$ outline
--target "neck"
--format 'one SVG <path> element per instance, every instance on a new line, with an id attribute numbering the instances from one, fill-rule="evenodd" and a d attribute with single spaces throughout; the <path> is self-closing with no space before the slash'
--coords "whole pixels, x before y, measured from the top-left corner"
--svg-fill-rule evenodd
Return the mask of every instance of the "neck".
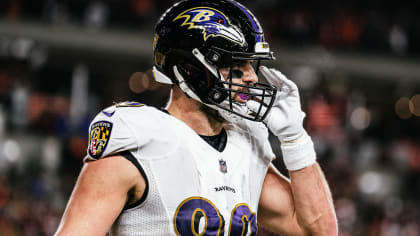
<path id="1" fill-rule="evenodd" d="M 220 133 L 223 127 L 223 122 L 218 116 L 217 112 L 194 100 L 186 97 L 186 95 L 176 86 L 174 86 L 172 92 L 172 98 L 168 108 L 168 112 L 173 116 L 184 122 L 196 132 L 200 135 L 212 136 Z"/>

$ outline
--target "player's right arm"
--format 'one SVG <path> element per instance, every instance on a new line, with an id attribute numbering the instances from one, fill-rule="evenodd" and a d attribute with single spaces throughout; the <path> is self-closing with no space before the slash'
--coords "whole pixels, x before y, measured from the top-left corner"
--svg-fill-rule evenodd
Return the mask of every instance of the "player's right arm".
<path id="1" fill-rule="evenodd" d="M 136 167 L 129 161 L 120 155 L 116 155 L 101 159 L 97 161 L 89 162 L 85 163 L 79 176 L 55 236 L 105 235 L 126 204 L 129 204 L 137 201 L 143 193 L 146 185 L 142 176 Z"/>
<path id="2" fill-rule="evenodd" d="M 147 142 L 147 135 L 142 135 L 143 139 L 139 140 L 133 131 L 133 127 L 129 125 L 128 119 L 139 121 L 144 115 L 137 118 L 136 114 L 145 107 L 137 103 L 122 103 L 124 104 L 110 107 L 101 112 L 95 117 L 90 126 L 89 133 L 89 145 L 85 162 L 69 200 L 67 206 L 55 236 L 74 235 L 105 235 L 123 209 L 125 205 L 131 205 L 131 203 L 137 203 L 145 192 L 146 185 L 144 177 L 140 172 L 134 160 L 127 158 L 127 152 L 135 152 L 143 143 L 141 142 Z M 142 124 L 145 122 L 138 122 Z"/>

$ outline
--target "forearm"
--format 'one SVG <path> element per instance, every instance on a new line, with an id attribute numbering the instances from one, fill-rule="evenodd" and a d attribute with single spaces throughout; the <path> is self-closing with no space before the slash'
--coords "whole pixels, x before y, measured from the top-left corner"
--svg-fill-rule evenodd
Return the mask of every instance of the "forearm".
<path id="1" fill-rule="evenodd" d="M 338 233 L 336 217 L 331 194 L 327 183 L 322 171 L 317 163 L 299 170 L 290 171 L 291 186 L 293 195 L 295 209 L 298 221 L 301 226 L 312 235 L 337 235 Z"/>
<path id="2" fill-rule="evenodd" d="M 281 144 L 283 160 L 286 167 L 289 170 L 291 179 L 290 193 L 292 207 L 290 215 L 284 212 L 288 210 L 280 201 L 270 200 L 269 198 L 279 194 L 263 194 L 269 197 L 263 199 L 260 203 L 264 208 L 273 209 L 273 216 L 267 217 L 267 222 L 276 222 L 278 225 L 280 221 L 289 219 L 289 223 L 295 223 L 297 218 L 299 230 L 288 224 L 283 227 L 272 227 L 283 233 L 285 227 L 290 235 L 299 235 L 302 233 L 301 228 L 305 230 L 310 235 L 337 235 L 337 224 L 331 196 L 328 186 L 320 168 L 316 162 L 316 154 L 312 140 L 303 127 L 303 122 L 305 115 L 301 108 L 299 91 L 295 83 L 288 79 L 280 72 L 274 69 L 269 69 L 265 67 L 261 67 L 261 72 L 270 84 L 278 88 L 275 100 L 270 112 L 264 121 L 272 133 L 277 136 Z M 248 100 L 247 105 L 250 110 L 257 112 L 258 106 L 254 103 Z M 267 203 L 274 202 L 278 204 L 278 207 L 270 207 Z M 281 189 L 277 191 L 270 191 L 276 193 L 281 193 Z M 279 180 L 282 178 L 273 178 Z"/>

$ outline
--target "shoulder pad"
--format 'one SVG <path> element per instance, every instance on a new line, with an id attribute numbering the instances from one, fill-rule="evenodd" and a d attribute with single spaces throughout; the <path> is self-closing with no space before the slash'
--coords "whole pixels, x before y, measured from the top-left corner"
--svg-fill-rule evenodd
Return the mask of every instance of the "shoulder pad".
<path id="1" fill-rule="evenodd" d="M 143 104 L 138 102 L 132 101 L 127 101 L 123 102 L 117 103 L 115 105 L 116 108 L 123 107 L 141 107 L 145 105 Z"/>
<path id="2" fill-rule="evenodd" d="M 138 102 L 130 101 L 124 101 L 126 102 L 116 103 L 112 106 L 108 107 L 100 112 L 108 117 L 112 117 L 115 113 L 117 108 L 128 107 L 141 107 L 146 106 L 143 104 Z"/>
<path id="3" fill-rule="evenodd" d="M 231 127 L 236 130 L 243 135 L 249 137 L 255 147 L 255 152 L 257 152 L 259 157 L 265 162 L 268 163 L 275 159 L 275 156 L 269 141 L 269 132 L 267 127 L 261 122 L 250 121 L 244 119 L 243 122 L 234 124 L 231 123 Z"/>
<path id="4" fill-rule="evenodd" d="M 167 116 L 161 111 L 155 108 L 136 102 L 123 102 L 109 107 L 101 111 L 94 119 L 91 123 L 89 131 L 89 140 L 86 161 L 98 160 L 98 159 L 127 150 L 139 150 L 140 146 L 144 154 L 152 139 L 154 143 L 168 144 L 170 138 L 162 134 L 162 132 L 169 132 L 167 128 L 168 124 Z"/>
<path id="5" fill-rule="evenodd" d="M 140 107 L 145 105 L 137 102 L 122 102 L 124 103 L 119 103 L 102 110 L 94 119 L 90 124 L 89 133 L 89 140 L 87 153 L 90 160 L 96 160 L 108 155 L 121 151 L 132 149 L 137 147 L 137 141 L 131 130 L 132 128 L 127 126 L 127 122 L 123 121 L 123 117 L 127 110 L 118 112 L 118 108 L 123 107 Z"/>

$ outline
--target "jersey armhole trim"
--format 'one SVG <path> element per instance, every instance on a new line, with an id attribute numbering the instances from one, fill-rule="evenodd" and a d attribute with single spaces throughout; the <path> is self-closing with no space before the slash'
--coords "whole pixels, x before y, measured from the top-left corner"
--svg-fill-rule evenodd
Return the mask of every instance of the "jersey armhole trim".
<path id="1" fill-rule="evenodd" d="M 124 210 L 126 210 L 134 208 L 140 205 L 146 200 L 149 190 L 149 182 L 146 174 L 144 170 L 138 161 L 133 155 L 130 151 L 124 151 L 118 154 L 120 154 L 121 155 L 131 162 L 137 168 L 144 179 L 146 184 L 144 192 L 142 196 L 139 200 L 135 202 L 130 204 L 126 204 L 123 209 Z"/>

